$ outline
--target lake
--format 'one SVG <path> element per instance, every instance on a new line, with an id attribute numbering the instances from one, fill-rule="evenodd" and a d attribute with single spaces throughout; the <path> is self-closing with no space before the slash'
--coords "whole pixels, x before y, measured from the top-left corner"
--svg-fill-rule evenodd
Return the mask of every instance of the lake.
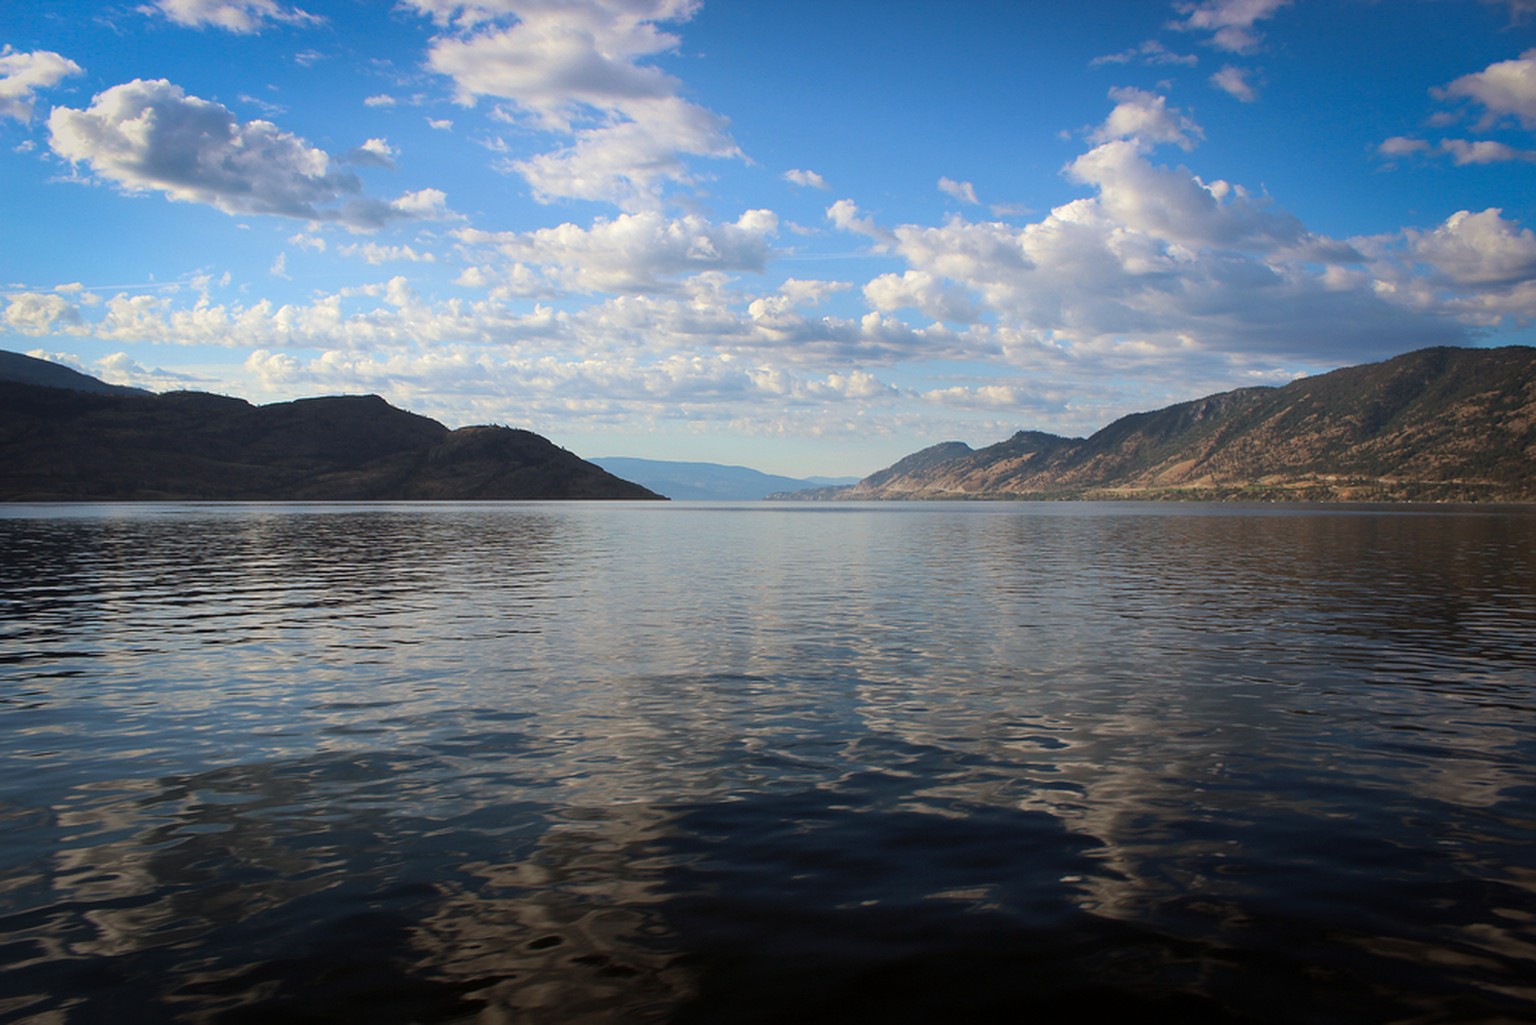
<path id="1" fill-rule="evenodd" d="M 1157 1014 L 1182 1022 L 1536 1022 L 1536 508 L 1046 503 L 461 504 L 0 506 L 0 1021 L 38 1023 L 1008 1022 Z"/>

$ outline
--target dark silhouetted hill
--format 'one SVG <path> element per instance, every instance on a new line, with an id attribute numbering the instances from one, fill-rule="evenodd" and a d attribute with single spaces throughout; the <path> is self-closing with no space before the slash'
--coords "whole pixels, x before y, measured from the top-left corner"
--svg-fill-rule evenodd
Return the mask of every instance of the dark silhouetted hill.
<path id="1" fill-rule="evenodd" d="M 492 425 L 451 430 L 436 421 L 392 407 L 379 396 L 324 397 L 260 406 L 234 398 L 195 392 L 154 394 L 81 387 L 75 376 L 62 386 L 37 383 L 36 369 L 11 358 L 0 364 L 0 501 L 181 500 L 658 499 L 641 486 L 622 480 L 531 432 Z"/>

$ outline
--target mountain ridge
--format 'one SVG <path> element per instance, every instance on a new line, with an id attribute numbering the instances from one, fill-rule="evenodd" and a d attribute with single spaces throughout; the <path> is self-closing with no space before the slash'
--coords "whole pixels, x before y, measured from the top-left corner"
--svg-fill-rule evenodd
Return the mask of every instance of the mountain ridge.
<path id="1" fill-rule="evenodd" d="M 815 480 L 766 473 L 746 466 L 694 461 L 655 460 L 636 457 L 604 456 L 592 457 L 589 461 L 625 479 L 631 480 L 671 499 L 737 501 L 760 500 L 773 493 L 818 486 Z"/>
<path id="2" fill-rule="evenodd" d="M 813 489 L 774 497 L 810 499 L 935 499 L 939 498 L 1289 500 L 1348 501 L 1536 501 L 1536 347 L 1511 346 L 1486 349 L 1431 348 L 1298 380 L 1282 386 L 1241 388 L 1122 417 L 1087 438 L 1065 438 L 1030 430 L 981 449 L 950 441 L 919 451 L 845 489 Z"/>
<path id="3" fill-rule="evenodd" d="M 316 397 L 258 406 L 237 398 L 191 391 L 156 394 L 31 383 L 12 378 L 32 375 L 36 369 L 7 358 L 0 367 L 0 501 L 283 500 L 348 501 L 377 500 L 661 499 L 648 489 L 619 478 L 527 430 L 487 425 L 450 429 L 435 420 L 396 408 L 377 395 Z"/>

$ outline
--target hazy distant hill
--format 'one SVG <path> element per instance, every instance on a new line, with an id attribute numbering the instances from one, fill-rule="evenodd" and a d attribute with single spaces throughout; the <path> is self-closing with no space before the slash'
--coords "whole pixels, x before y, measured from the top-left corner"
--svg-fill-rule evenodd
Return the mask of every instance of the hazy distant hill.
<path id="1" fill-rule="evenodd" d="M 1281 386 L 1242 389 L 1121 418 L 1085 440 L 1026 431 L 980 450 L 952 441 L 916 453 L 850 487 L 804 492 L 792 497 L 858 499 L 939 498 L 1146 498 L 1379 501 L 1536 501 L 1536 347 L 1509 347 L 1494 349 L 1434 348 L 1415 352 L 1381 363 L 1347 368 Z"/>
<path id="2" fill-rule="evenodd" d="M 38 380 L 38 361 L 10 354 L 0 366 L 0 500 L 101 500 L 655 499 L 649 490 L 616 477 L 531 432 L 490 425 L 450 430 L 436 421 L 394 408 L 378 396 L 326 397 L 256 407 L 240 399 L 195 392 L 125 393 L 83 388 L 73 378 L 63 387 L 17 381 L 16 375 Z"/>
<path id="3" fill-rule="evenodd" d="M 747 467 L 701 462 L 667 461 L 625 457 L 597 457 L 589 461 L 625 479 L 634 481 L 659 494 L 673 499 L 737 501 L 762 499 L 773 493 L 803 489 L 826 483 L 825 479 L 800 479 L 768 474 Z"/>

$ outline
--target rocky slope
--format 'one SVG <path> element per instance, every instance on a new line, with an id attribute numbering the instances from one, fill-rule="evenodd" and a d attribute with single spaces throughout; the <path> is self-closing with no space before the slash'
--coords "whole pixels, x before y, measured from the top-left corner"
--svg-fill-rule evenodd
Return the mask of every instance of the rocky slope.
<path id="1" fill-rule="evenodd" d="M 794 497 L 858 499 L 933 498 L 1155 498 L 1368 501 L 1536 501 L 1536 347 L 1492 349 L 1435 348 L 1415 352 L 1381 363 L 1348 368 L 1274 388 L 1246 388 L 1123 418 L 1084 440 L 1026 431 L 979 451 L 954 441 L 916 453 L 848 488 L 804 492 Z"/>
<path id="2" fill-rule="evenodd" d="M 618 478 L 531 432 L 492 425 L 451 430 L 436 421 L 397 409 L 377 396 L 327 397 L 257 407 L 236 399 L 191 391 L 154 395 L 48 386 L 0 379 L 0 500 L 404 500 L 427 499 L 655 499 L 653 492 Z M 0 367 L 0 378 L 15 376 L 11 359 Z"/>

